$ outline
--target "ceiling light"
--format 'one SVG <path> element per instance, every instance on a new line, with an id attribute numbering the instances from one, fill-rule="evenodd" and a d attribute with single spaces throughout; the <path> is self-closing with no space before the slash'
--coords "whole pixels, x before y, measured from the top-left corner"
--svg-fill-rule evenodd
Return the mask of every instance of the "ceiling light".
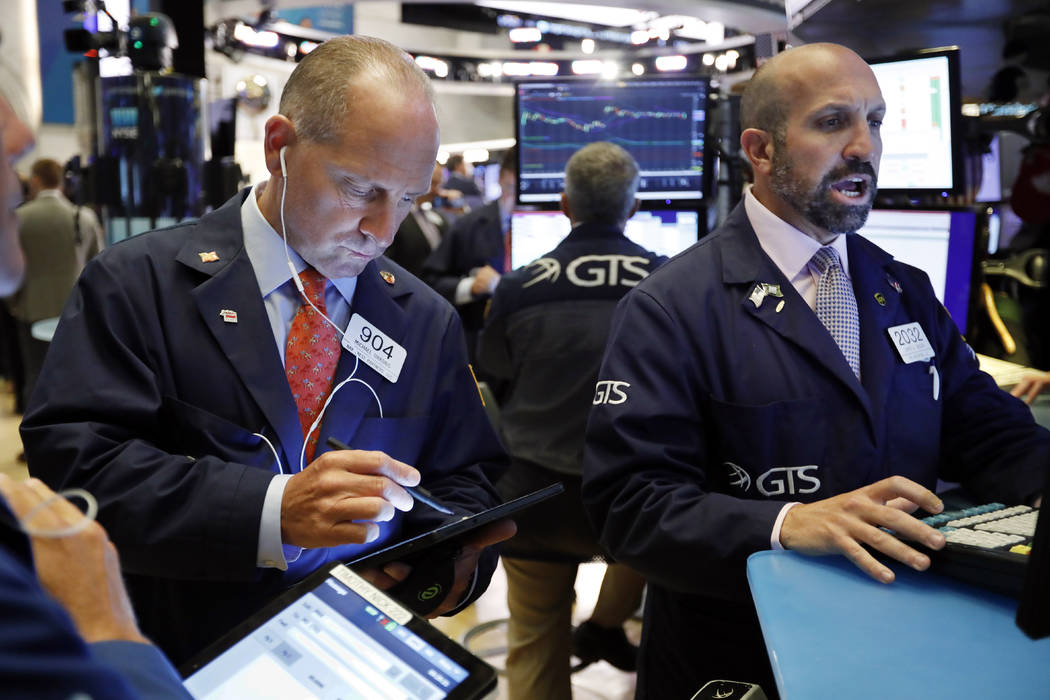
<path id="1" fill-rule="evenodd" d="M 688 61 L 684 55 L 673 55 L 669 56 L 660 56 L 655 59 L 655 67 L 661 71 L 679 71 L 683 70 L 687 67 Z"/>
<path id="2" fill-rule="evenodd" d="M 703 65 L 708 66 L 712 66 L 715 62 L 715 58 L 714 54 L 710 53 L 705 53 L 702 57 L 702 61 Z"/>
<path id="3" fill-rule="evenodd" d="M 585 54 L 593 54 L 595 50 L 596 46 L 594 40 L 589 38 L 584 38 L 581 42 L 581 51 Z"/>
<path id="4" fill-rule="evenodd" d="M 279 42 L 279 37 L 277 33 L 270 31 L 257 31 L 249 25 L 243 24 L 238 24 L 233 31 L 234 38 L 247 45 L 252 46 L 266 48 L 273 48 L 277 46 Z"/>
<path id="5" fill-rule="evenodd" d="M 443 78 L 448 76 L 449 70 L 448 63 L 440 59 L 434 57 L 421 55 L 414 59 L 417 65 L 422 69 L 433 73 L 436 77 Z"/>
<path id="6" fill-rule="evenodd" d="M 508 33 L 510 41 L 516 43 L 530 43 L 539 42 L 542 38 L 542 34 L 539 28 L 533 27 L 521 27 L 510 29 Z"/>
<path id="7" fill-rule="evenodd" d="M 726 55 L 723 54 L 718 56 L 715 60 L 715 68 L 719 71 L 726 71 L 728 68 L 728 59 Z"/>
<path id="8" fill-rule="evenodd" d="M 658 12 L 608 6 L 598 7 L 589 4 L 562 2 L 544 2 L 485 0 L 475 0 L 475 5 L 511 12 L 571 20 L 589 24 L 599 24 L 604 26 L 623 27 L 644 23 L 659 15 Z"/>
<path id="9" fill-rule="evenodd" d="M 585 60 L 574 60 L 571 65 L 572 73 L 579 75 L 591 75 L 601 73 L 603 68 L 603 61 L 596 59 L 589 59 Z"/>
<path id="10" fill-rule="evenodd" d="M 637 76 L 642 76 L 645 72 L 644 66 L 640 63 L 634 63 L 632 66 L 632 73 Z"/>
<path id="11" fill-rule="evenodd" d="M 630 38 L 632 44 L 637 45 L 643 44 L 649 41 L 649 32 L 645 30 L 636 30 L 631 33 Z"/>
<path id="12" fill-rule="evenodd" d="M 543 62 L 534 61 L 530 62 L 504 62 L 502 65 L 502 73 L 507 76 L 519 77 L 534 76 L 553 76 L 558 74 L 558 64 L 551 62 Z"/>
<path id="13" fill-rule="evenodd" d="M 617 62 L 609 61 L 605 61 L 602 66 L 601 73 L 602 78 L 607 79 L 612 79 L 618 76 L 620 72 L 620 66 Z"/>

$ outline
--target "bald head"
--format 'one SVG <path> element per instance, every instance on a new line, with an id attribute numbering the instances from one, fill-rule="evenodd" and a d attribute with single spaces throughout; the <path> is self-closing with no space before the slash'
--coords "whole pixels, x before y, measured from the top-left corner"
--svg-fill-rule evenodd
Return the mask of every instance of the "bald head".
<path id="1" fill-rule="evenodd" d="M 790 104 L 798 87 L 811 85 L 825 69 L 833 71 L 840 66 L 859 63 L 866 68 L 867 64 L 858 54 L 843 46 L 830 43 L 814 43 L 792 48 L 775 56 L 760 67 L 747 84 L 741 99 L 741 129 L 759 129 L 774 134 L 783 135 Z"/>
<path id="2" fill-rule="evenodd" d="M 754 171 L 753 194 L 771 213 L 824 244 L 839 234 L 857 231 L 863 224 L 872 205 L 877 185 L 877 175 L 881 152 L 881 125 L 886 109 L 878 83 L 869 66 L 852 50 L 833 44 L 813 44 L 791 49 L 772 59 L 757 72 L 745 90 L 741 110 L 741 147 Z"/>
<path id="3" fill-rule="evenodd" d="M 387 41 L 372 37 L 355 35 L 337 37 L 324 42 L 301 60 L 290 77 L 282 93 L 279 112 L 294 124 L 297 135 L 310 141 L 331 143 L 339 140 L 353 110 L 360 104 L 374 99 L 377 90 L 409 98 L 422 100 L 432 109 L 433 89 L 428 78 L 407 53 Z"/>

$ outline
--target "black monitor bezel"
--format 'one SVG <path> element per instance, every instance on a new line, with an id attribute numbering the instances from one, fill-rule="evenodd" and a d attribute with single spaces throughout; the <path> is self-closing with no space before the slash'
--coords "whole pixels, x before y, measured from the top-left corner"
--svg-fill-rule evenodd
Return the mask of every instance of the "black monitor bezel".
<path id="1" fill-rule="evenodd" d="M 662 199 L 639 199 L 639 210 L 695 210 L 701 213 L 714 195 L 712 191 L 714 157 L 713 150 L 709 146 L 709 128 L 712 105 L 711 95 L 712 83 L 710 76 L 697 73 L 678 73 L 671 75 L 645 75 L 604 79 L 591 76 L 550 76 L 523 78 L 514 81 L 514 100 L 515 142 L 518 146 L 516 168 L 518 173 L 522 173 L 522 141 L 520 113 L 520 94 L 519 86 L 552 83 L 573 84 L 628 84 L 637 83 L 695 81 L 702 84 L 705 90 L 705 115 L 703 131 L 704 145 L 702 166 L 700 198 Z M 522 202 L 521 180 L 519 176 L 515 196 L 516 207 L 538 210 L 559 209 L 558 201 L 548 202 Z"/>
<path id="2" fill-rule="evenodd" d="M 878 195 L 914 197 L 931 195 L 944 197 L 962 194 L 965 190 L 962 139 L 963 132 L 962 113 L 960 50 L 956 45 L 903 52 L 890 56 L 878 57 L 866 59 L 868 66 L 944 56 L 948 59 L 949 108 L 951 133 L 952 185 L 948 188 L 891 188 L 879 186 Z"/>

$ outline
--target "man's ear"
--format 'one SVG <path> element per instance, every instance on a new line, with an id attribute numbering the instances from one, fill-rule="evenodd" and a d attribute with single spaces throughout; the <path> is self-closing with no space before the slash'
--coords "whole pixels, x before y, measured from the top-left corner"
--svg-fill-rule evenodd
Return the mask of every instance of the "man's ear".
<path id="1" fill-rule="evenodd" d="M 280 158 L 280 152 L 283 147 L 292 145 L 298 141 L 294 126 L 288 118 L 283 115 L 277 114 L 268 119 L 264 128 L 264 155 L 267 169 L 272 177 L 279 177 L 282 173 Z"/>
<path id="2" fill-rule="evenodd" d="M 570 221 L 573 221 L 570 205 L 568 198 L 565 192 L 562 192 L 560 199 L 560 209 Z"/>
<path id="3" fill-rule="evenodd" d="M 741 150 L 751 164 L 755 174 L 769 175 L 772 169 L 772 161 L 774 150 L 772 135 L 766 131 L 749 127 L 742 132 L 740 138 Z"/>

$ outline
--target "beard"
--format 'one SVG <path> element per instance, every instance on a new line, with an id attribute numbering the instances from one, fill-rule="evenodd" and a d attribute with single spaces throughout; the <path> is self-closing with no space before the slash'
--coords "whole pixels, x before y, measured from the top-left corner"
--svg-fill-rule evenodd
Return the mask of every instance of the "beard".
<path id="1" fill-rule="evenodd" d="M 776 139 L 770 177 L 772 190 L 814 225 L 835 234 L 853 233 L 862 228 L 865 223 L 873 203 L 877 184 L 877 174 L 869 162 L 851 162 L 830 171 L 812 189 L 807 189 L 805 182 L 797 175 L 794 162 L 786 152 L 785 144 Z M 856 173 L 871 176 L 871 191 L 865 203 L 853 205 L 840 203 L 832 198 L 832 184 Z"/>

